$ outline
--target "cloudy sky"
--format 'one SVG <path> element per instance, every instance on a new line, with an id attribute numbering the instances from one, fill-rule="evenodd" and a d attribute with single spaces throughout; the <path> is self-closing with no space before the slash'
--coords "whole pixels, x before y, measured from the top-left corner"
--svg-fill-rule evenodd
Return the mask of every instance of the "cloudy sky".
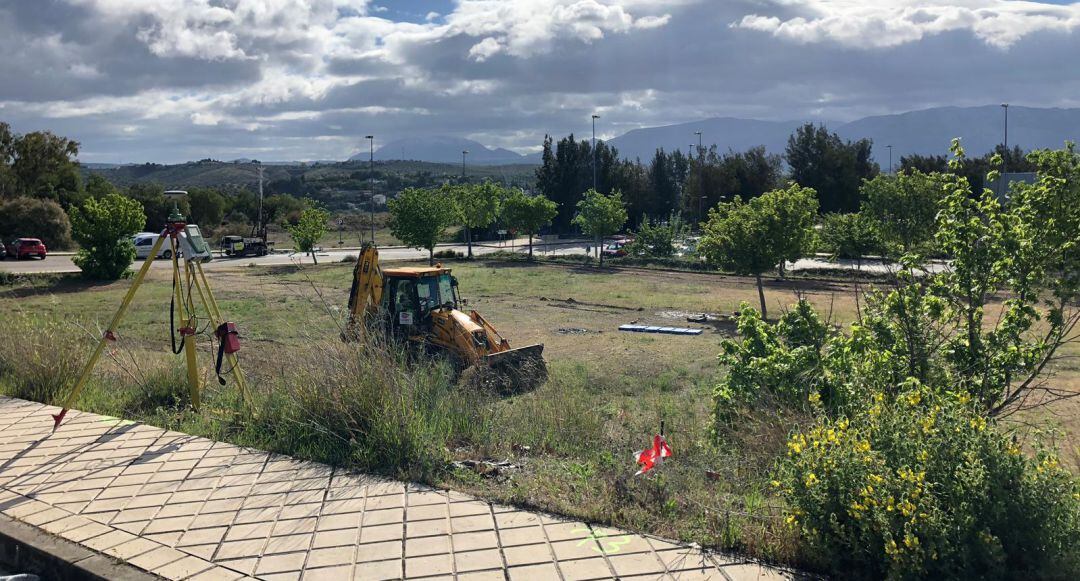
<path id="1" fill-rule="evenodd" d="M 416 135 L 456 135 L 525 152 L 537 149 L 544 134 L 588 133 L 591 113 L 601 114 L 597 132 L 610 138 L 633 128 L 721 116 L 767 119 L 838 120 L 944 105 L 979 105 L 1004 102 L 1033 106 L 1080 107 L 1080 3 L 1011 0 L 5 0 L 0 0 L 0 117 L 19 132 L 46 129 L 81 141 L 83 162 L 172 162 L 203 158 L 255 157 L 266 160 L 341 159 L 367 146 L 362 136 L 375 133 L 378 143 Z"/>

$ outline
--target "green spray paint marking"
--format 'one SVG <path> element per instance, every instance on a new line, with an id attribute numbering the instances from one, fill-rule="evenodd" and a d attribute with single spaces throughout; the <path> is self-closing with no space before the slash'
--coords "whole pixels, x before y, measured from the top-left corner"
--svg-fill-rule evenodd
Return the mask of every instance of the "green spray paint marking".
<path id="1" fill-rule="evenodd" d="M 599 536 L 593 531 L 588 528 L 578 528 L 571 531 L 574 533 L 586 533 L 586 535 L 576 546 L 581 546 L 593 540 L 592 550 L 598 553 L 605 554 L 610 554 L 619 552 L 623 546 L 627 545 L 633 540 L 630 536 L 626 535 L 619 537 Z"/>

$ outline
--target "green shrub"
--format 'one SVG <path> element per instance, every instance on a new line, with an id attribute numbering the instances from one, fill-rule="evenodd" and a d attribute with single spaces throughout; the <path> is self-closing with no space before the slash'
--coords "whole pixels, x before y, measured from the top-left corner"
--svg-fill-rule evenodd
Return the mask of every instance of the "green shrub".
<path id="1" fill-rule="evenodd" d="M 146 219 L 142 206 L 135 200 L 116 194 L 112 194 L 100 199 L 90 198 L 80 207 L 72 208 L 71 215 L 74 236 L 81 248 L 73 260 L 88 279 L 115 280 L 121 278 L 135 257 L 135 249 L 130 237 L 139 231 Z"/>
<path id="2" fill-rule="evenodd" d="M 862 213 L 853 213 L 847 214 L 834 213 L 825 215 L 819 235 L 821 249 L 839 258 L 858 259 L 878 250 L 881 246 L 879 240 L 874 221 Z"/>
<path id="3" fill-rule="evenodd" d="M 840 577 L 874 579 L 941 578 L 1068 579 L 1080 574 L 1080 487 L 1053 455 L 1040 450 L 1033 459 L 1022 454 L 1017 444 L 990 427 L 966 393 L 941 394 L 910 380 L 897 398 L 878 393 L 867 400 L 865 410 L 849 418 L 829 419 L 824 415 L 809 430 L 793 432 L 773 483 L 791 507 L 787 520 L 808 544 L 807 550 Z"/>
<path id="4" fill-rule="evenodd" d="M 71 224 L 67 215 L 59 204 L 50 200 L 25 197 L 19 197 L 0 201 L 0 241 L 7 242 L 19 237 L 33 237 L 41 239 L 51 251 L 70 248 L 73 244 L 71 234 Z"/>

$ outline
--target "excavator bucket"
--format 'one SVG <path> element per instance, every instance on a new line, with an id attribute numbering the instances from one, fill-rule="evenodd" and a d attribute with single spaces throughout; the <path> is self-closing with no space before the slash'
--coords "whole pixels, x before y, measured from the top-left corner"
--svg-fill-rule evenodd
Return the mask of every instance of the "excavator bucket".
<path id="1" fill-rule="evenodd" d="M 466 370 L 462 379 L 475 387 L 494 391 L 505 394 L 531 391 L 539 387 L 546 381 L 548 374 L 546 364 L 542 356 L 544 344 L 537 344 L 482 356 L 480 362 Z"/>

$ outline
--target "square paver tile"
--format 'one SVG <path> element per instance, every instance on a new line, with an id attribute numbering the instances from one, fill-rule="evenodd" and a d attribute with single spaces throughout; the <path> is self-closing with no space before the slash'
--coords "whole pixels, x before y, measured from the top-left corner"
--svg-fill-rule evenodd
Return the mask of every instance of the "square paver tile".
<path id="1" fill-rule="evenodd" d="M 306 551 L 286 554 L 268 555 L 261 557 L 256 568 L 256 575 L 260 577 L 267 574 L 300 571 L 302 568 L 307 554 Z"/>
<path id="2" fill-rule="evenodd" d="M 305 569 L 302 578 L 305 581 L 337 581 L 348 580 L 352 578 L 353 564 L 343 565 L 319 568 L 315 569 L 309 568 Z"/>
<path id="3" fill-rule="evenodd" d="M 356 546 L 357 552 L 356 560 L 359 562 L 374 561 L 390 559 L 401 559 L 403 551 L 403 543 L 399 540 L 391 541 L 361 544 Z"/>
<path id="4" fill-rule="evenodd" d="M 558 572 L 554 564 L 549 563 L 533 565 L 518 567 L 513 567 L 508 570 L 508 574 L 511 581 L 530 581 L 542 579 L 558 579 Z"/>
<path id="5" fill-rule="evenodd" d="M 511 566 L 524 565 L 549 562 L 553 560 L 550 550 L 546 544 L 536 544 L 523 546 L 507 547 L 503 549 L 507 564 Z"/>
<path id="6" fill-rule="evenodd" d="M 300 551 L 307 551 L 310 545 L 313 536 L 310 532 L 305 534 L 272 536 L 268 540 L 265 551 L 266 554 L 273 554 Z"/>
<path id="7" fill-rule="evenodd" d="M 405 571 L 406 577 L 418 577 L 450 574 L 453 570 L 453 564 L 449 554 L 418 557 L 410 557 L 405 559 Z"/>
<path id="8" fill-rule="evenodd" d="M 462 552 L 455 551 L 454 558 L 457 572 L 465 572 L 499 568 L 503 568 L 503 561 L 499 549 L 486 549 L 481 550 Z M 456 538 L 455 540 L 455 550 L 456 548 Z"/>
<path id="9" fill-rule="evenodd" d="M 524 526 L 526 527 L 506 529 L 502 527 L 497 531 L 501 542 L 504 547 L 541 543 L 545 541 L 544 531 L 538 526 Z"/>
<path id="10" fill-rule="evenodd" d="M 260 555 L 265 544 L 265 539 L 252 539 L 248 540 L 228 541 L 221 543 L 213 559 L 218 560 L 235 559 L 256 556 Z"/>
<path id="11" fill-rule="evenodd" d="M 482 531 L 478 532 L 454 534 L 453 543 L 455 552 L 468 551 L 486 549 L 498 549 L 498 540 L 494 531 Z"/>
<path id="12" fill-rule="evenodd" d="M 581 581 L 597 579 L 607 579 L 613 576 L 605 560 L 601 557 L 596 557 L 592 558 L 567 561 L 559 561 L 558 566 L 565 581 Z"/>
<path id="13" fill-rule="evenodd" d="M 355 553 L 355 548 L 351 546 L 312 549 L 308 554 L 306 568 L 313 568 L 347 564 L 351 565 L 354 561 Z"/>
<path id="14" fill-rule="evenodd" d="M 608 558 L 616 572 L 620 576 L 640 575 L 649 574 L 659 574 L 665 572 L 665 568 L 653 552 L 627 555 L 610 555 Z"/>
<path id="15" fill-rule="evenodd" d="M 482 515 L 455 517 L 451 517 L 451 527 L 453 533 L 460 533 L 471 532 L 494 529 L 494 522 L 490 514 L 484 514 Z"/>
<path id="16" fill-rule="evenodd" d="M 336 546 L 353 545 L 357 543 L 359 530 L 355 529 L 343 529 L 328 531 L 320 531 L 315 534 L 312 546 L 316 548 L 332 547 Z"/>
<path id="17" fill-rule="evenodd" d="M 393 524 L 389 525 L 384 525 L 367 527 L 363 527 L 360 533 L 360 543 L 367 543 L 394 540 L 400 540 L 403 536 L 403 528 L 401 524 Z"/>
<path id="18" fill-rule="evenodd" d="M 446 535 L 414 538 L 407 539 L 405 543 L 405 557 L 423 556 L 438 554 L 447 554 L 451 552 L 450 537 Z"/>
<path id="19" fill-rule="evenodd" d="M 367 562 L 357 563 L 353 573 L 353 579 L 357 581 L 382 581 L 402 578 L 402 564 L 401 560 L 385 560 L 387 561 Z"/>

